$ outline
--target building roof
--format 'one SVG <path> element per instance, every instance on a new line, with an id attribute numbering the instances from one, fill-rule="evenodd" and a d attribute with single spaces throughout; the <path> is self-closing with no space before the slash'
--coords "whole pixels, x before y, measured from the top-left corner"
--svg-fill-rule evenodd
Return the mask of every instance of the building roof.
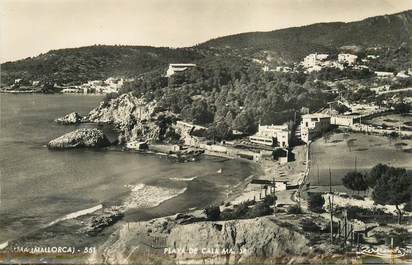
<path id="1" fill-rule="evenodd" d="M 306 114 L 302 116 L 303 119 L 318 118 L 326 118 L 330 117 L 330 115 L 322 113 L 313 113 L 311 114 Z"/>
<path id="2" fill-rule="evenodd" d="M 197 64 L 187 63 L 172 63 L 174 64 L 169 64 L 170 67 L 195 67 L 196 65 Z"/>

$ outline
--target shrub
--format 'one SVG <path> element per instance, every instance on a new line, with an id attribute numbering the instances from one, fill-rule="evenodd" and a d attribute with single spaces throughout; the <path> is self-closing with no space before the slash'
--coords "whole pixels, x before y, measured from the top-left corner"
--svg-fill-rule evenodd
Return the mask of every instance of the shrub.
<path id="1" fill-rule="evenodd" d="M 206 214 L 208 220 L 215 221 L 219 219 L 220 215 L 220 210 L 219 206 L 210 206 L 204 209 L 204 213 Z"/>
<path id="2" fill-rule="evenodd" d="M 247 211 L 246 216 L 248 218 L 253 218 L 262 216 L 269 215 L 273 213 L 273 209 L 267 204 L 263 202 L 259 202 L 261 203 L 256 204 L 256 206 L 252 208 Z"/>
<path id="3" fill-rule="evenodd" d="M 272 201 L 269 200 L 260 202 L 255 205 L 254 205 L 256 202 L 252 200 L 253 201 L 248 201 L 240 203 L 239 205 L 235 205 L 233 210 L 229 209 L 226 209 L 222 211 L 221 218 L 223 220 L 244 219 L 249 218 L 253 218 L 261 216 L 268 215 L 273 213 L 273 209 L 269 206 L 273 205 L 267 203 Z M 253 205 L 255 206 L 251 208 L 248 207 Z"/>
<path id="4" fill-rule="evenodd" d="M 247 202 L 242 202 L 242 203 L 235 207 L 233 213 L 233 218 L 236 219 L 242 218 L 246 214 L 248 210 L 248 206 Z"/>
<path id="5" fill-rule="evenodd" d="M 372 209 L 368 209 L 362 208 L 355 206 L 350 206 L 344 208 L 347 212 L 348 219 L 356 219 L 360 220 L 364 222 L 376 221 L 380 223 L 381 222 L 393 222 L 394 220 L 394 216 L 390 214 L 386 213 L 381 209 L 374 208 Z M 343 211 L 343 208 L 339 208 L 338 211 Z"/>
<path id="6" fill-rule="evenodd" d="M 308 202 L 308 206 L 309 210 L 314 211 L 312 212 L 320 213 L 324 212 L 323 207 L 325 201 L 321 193 L 310 193 L 309 195 Z"/>
<path id="7" fill-rule="evenodd" d="M 264 204 L 269 206 L 274 205 L 274 204 L 277 199 L 278 198 L 274 195 L 266 195 L 268 196 L 264 197 L 263 202 Z"/>
<path id="8" fill-rule="evenodd" d="M 342 180 L 343 185 L 347 188 L 353 191 L 357 191 L 359 194 L 359 191 L 364 191 L 368 189 L 367 181 L 366 180 L 366 175 L 365 177 L 362 173 L 355 171 L 351 172 L 348 172 L 344 177 Z"/>
<path id="9" fill-rule="evenodd" d="M 302 214 L 302 212 L 301 208 L 297 205 L 293 205 L 289 207 L 288 206 L 287 213 L 290 214 Z"/>

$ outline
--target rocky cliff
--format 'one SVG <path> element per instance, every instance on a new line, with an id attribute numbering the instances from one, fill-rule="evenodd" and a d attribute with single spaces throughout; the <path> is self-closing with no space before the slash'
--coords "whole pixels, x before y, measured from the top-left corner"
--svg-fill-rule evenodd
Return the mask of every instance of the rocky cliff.
<path id="1" fill-rule="evenodd" d="M 295 263 L 306 262 L 316 263 L 316 256 L 318 249 L 312 244 L 303 231 L 297 228 L 292 229 L 272 216 L 251 219 L 214 222 L 208 221 L 202 221 L 183 225 L 178 223 L 174 217 L 159 218 L 146 222 L 139 222 L 124 224 L 101 248 L 96 255 L 91 258 L 89 262 L 111 264 L 199 264 L 261 264 L 265 262 Z"/>
<path id="2" fill-rule="evenodd" d="M 96 129 L 79 129 L 74 131 L 67 133 L 49 142 L 47 146 L 51 149 L 66 149 L 86 147 L 91 148 L 100 147 L 104 147 L 110 145 L 109 141 L 104 134 L 100 130 Z"/>
<path id="3" fill-rule="evenodd" d="M 114 125 L 120 132 L 120 143 L 137 140 L 152 143 L 156 142 L 173 143 L 179 141 L 180 137 L 175 131 L 173 127 L 177 118 L 175 114 L 167 111 L 160 111 L 157 102 L 153 101 L 149 102 L 142 98 L 136 97 L 130 93 L 124 94 L 107 102 L 103 102 L 96 108 L 92 110 L 86 118 L 89 122 L 104 123 L 109 123 Z"/>
<path id="4" fill-rule="evenodd" d="M 99 106 L 92 110 L 87 117 L 89 121 L 94 122 L 106 123 L 110 123 L 115 125 L 122 129 L 123 128 L 135 123 L 137 121 L 150 120 L 155 111 L 156 106 L 156 102 L 148 102 L 144 99 L 133 96 L 131 93 L 120 95 L 120 96 L 109 101 L 104 101 L 99 104 Z"/>

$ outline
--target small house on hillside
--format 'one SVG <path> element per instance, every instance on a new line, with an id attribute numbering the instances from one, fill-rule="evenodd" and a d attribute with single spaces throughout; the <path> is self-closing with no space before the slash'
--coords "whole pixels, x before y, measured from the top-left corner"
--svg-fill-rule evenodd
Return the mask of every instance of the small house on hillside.
<path id="1" fill-rule="evenodd" d="M 196 64 L 182 64 L 178 63 L 176 64 L 169 64 L 169 67 L 166 73 L 166 77 L 170 77 L 176 73 L 181 72 L 183 72 L 190 68 L 196 67 Z"/>

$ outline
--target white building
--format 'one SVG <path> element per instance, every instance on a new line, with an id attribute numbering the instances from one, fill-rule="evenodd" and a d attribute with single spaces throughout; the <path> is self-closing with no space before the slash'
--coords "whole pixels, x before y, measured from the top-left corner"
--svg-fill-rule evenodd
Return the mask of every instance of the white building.
<path id="1" fill-rule="evenodd" d="M 312 114 L 307 114 L 302 116 L 301 129 L 301 137 L 302 141 L 307 143 L 308 142 L 321 133 L 329 128 L 331 123 L 331 119 L 329 115 L 321 113 L 316 113 Z"/>
<path id="2" fill-rule="evenodd" d="M 305 65 L 309 67 L 312 66 L 319 64 L 321 62 L 326 61 L 329 56 L 328 54 L 324 54 L 312 53 L 314 54 L 310 54 L 304 58 L 303 63 Z"/>
<path id="3" fill-rule="evenodd" d="M 384 78 L 387 77 L 394 77 L 394 74 L 391 72 L 376 71 L 374 72 L 377 76 L 378 77 Z"/>
<path id="4" fill-rule="evenodd" d="M 345 63 L 351 66 L 355 64 L 358 57 L 357 55 L 342 53 L 343 54 L 338 54 L 338 62 L 343 64 Z"/>
<path id="5" fill-rule="evenodd" d="M 336 68 L 342 70 L 344 69 L 344 67 L 340 62 L 333 60 L 328 60 L 329 56 L 328 54 L 321 54 L 313 53 L 315 54 L 310 54 L 304 58 L 304 59 L 301 64 L 306 70 L 306 72 L 310 72 L 319 71 L 323 69 L 324 68 Z"/>
<path id="6" fill-rule="evenodd" d="M 143 150 L 148 149 L 148 145 L 147 142 L 141 141 L 129 141 L 131 142 L 127 142 L 126 145 L 127 148 L 135 150 Z"/>
<path id="7" fill-rule="evenodd" d="M 66 88 L 60 91 L 63 93 L 79 93 L 81 92 L 80 89 L 76 88 Z"/>
<path id="8" fill-rule="evenodd" d="M 169 64 L 169 67 L 166 74 L 166 77 L 169 77 L 173 75 L 178 72 L 182 72 L 185 71 L 190 68 L 196 67 L 196 64 Z"/>
<path id="9" fill-rule="evenodd" d="M 288 125 L 284 124 L 285 125 L 267 125 L 265 126 L 259 125 L 258 131 L 255 135 L 248 137 L 251 142 L 260 144 L 273 146 L 277 145 L 284 148 L 288 148 L 289 146 L 289 142 L 291 134 L 291 132 Z"/>
<path id="10" fill-rule="evenodd" d="M 330 119 L 330 123 L 333 125 L 342 126 L 350 126 L 354 125 L 357 120 L 358 120 L 360 116 L 358 115 L 332 115 Z"/>
<path id="11" fill-rule="evenodd" d="M 407 71 L 399 71 L 401 72 L 397 73 L 396 77 L 401 78 L 408 78 L 411 76 L 405 72 Z"/>

